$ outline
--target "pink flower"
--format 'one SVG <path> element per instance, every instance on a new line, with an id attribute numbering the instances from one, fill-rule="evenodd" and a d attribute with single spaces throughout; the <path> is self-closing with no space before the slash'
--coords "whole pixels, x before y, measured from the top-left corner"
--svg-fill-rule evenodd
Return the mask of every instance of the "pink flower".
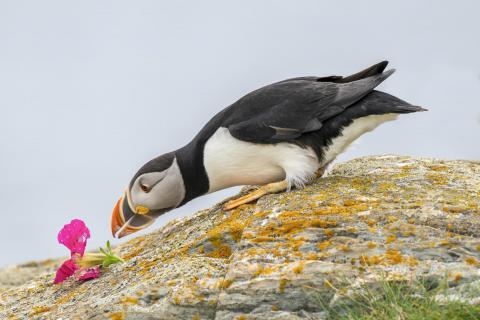
<path id="1" fill-rule="evenodd" d="M 54 283 L 57 284 L 62 282 L 71 276 L 79 269 L 78 267 L 72 259 L 69 259 L 62 264 L 57 271 L 55 276 Z"/>
<path id="2" fill-rule="evenodd" d="M 54 283 L 57 284 L 62 282 L 74 274 L 78 280 L 90 280 L 99 277 L 100 273 L 99 266 L 87 269 L 82 269 L 78 266 L 77 261 L 79 258 L 83 257 L 88 239 L 90 238 L 90 232 L 83 221 L 78 219 L 74 219 L 70 223 L 65 225 L 60 231 L 57 238 L 59 243 L 63 244 L 70 250 L 71 258 L 63 263 L 57 271 L 55 276 Z"/>
<path id="3" fill-rule="evenodd" d="M 78 219 L 73 219 L 70 223 L 65 225 L 60 231 L 57 238 L 59 243 L 64 245 L 71 251 L 71 255 L 78 254 L 81 256 L 83 256 L 86 246 L 87 241 L 90 237 L 90 232 L 83 221 Z"/>
<path id="4" fill-rule="evenodd" d="M 54 283 L 57 284 L 62 282 L 73 275 L 77 280 L 82 281 L 98 278 L 100 275 L 100 267 L 107 268 L 112 264 L 123 262 L 125 261 L 114 254 L 109 241 L 107 241 L 106 248 L 100 248 L 100 253 L 85 253 L 87 241 L 90 237 L 90 231 L 82 220 L 74 219 L 70 223 L 65 225 L 59 233 L 57 238 L 59 243 L 63 244 L 70 250 L 71 258 L 63 263 L 56 272 Z"/>
<path id="5" fill-rule="evenodd" d="M 100 265 L 98 265 L 84 270 L 80 270 L 76 275 L 76 277 L 78 280 L 82 280 L 84 281 L 97 278 L 100 276 Z"/>

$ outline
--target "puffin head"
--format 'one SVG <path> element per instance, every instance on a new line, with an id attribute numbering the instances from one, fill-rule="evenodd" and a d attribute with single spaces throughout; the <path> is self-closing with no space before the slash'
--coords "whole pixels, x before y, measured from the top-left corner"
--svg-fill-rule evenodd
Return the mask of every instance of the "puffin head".
<path id="1" fill-rule="evenodd" d="M 112 235 L 119 238 L 135 232 L 145 228 L 152 224 L 156 218 L 179 205 L 185 197 L 185 188 L 181 172 L 176 160 L 174 153 L 167 153 L 148 162 L 135 174 L 122 196 L 117 202 L 113 210 L 111 223 Z"/>

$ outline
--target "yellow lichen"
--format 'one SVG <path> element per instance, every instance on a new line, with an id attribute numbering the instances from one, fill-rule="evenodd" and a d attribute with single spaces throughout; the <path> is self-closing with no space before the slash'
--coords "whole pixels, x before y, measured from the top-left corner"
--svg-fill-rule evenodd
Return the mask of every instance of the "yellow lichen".
<path id="1" fill-rule="evenodd" d="M 329 247 L 332 244 L 331 241 L 327 240 L 322 242 L 321 242 L 317 244 L 318 249 L 322 251 Z"/>
<path id="2" fill-rule="evenodd" d="M 50 307 L 46 306 L 34 306 L 32 309 L 31 313 L 30 311 L 30 316 L 33 316 L 50 311 L 51 309 Z"/>
<path id="3" fill-rule="evenodd" d="M 397 239 L 396 235 L 391 235 L 387 236 L 387 237 L 385 241 L 386 244 L 389 244 L 393 242 Z"/>
<path id="4" fill-rule="evenodd" d="M 111 313 L 108 315 L 111 320 L 124 320 L 125 316 L 125 313 L 122 311 L 117 312 Z"/>
<path id="5" fill-rule="evenodd" d="M 233 279 L 223 279 L 219 281 L 218 286 L 219 289 L 225 289 L 229 287 L 233 283 Z"/>
<path id="6" fill-rule="evenodd" d="M 279 266 L 267 266 L 265 267 L 259 264 L 254 274 L 255 277 L 259 276 L 263 276 L 268 275 L 274 272 L 278 267 Z"/>
<path id="7" fill-rule="evenodd" d="M 133 305 L 137 304 L 139 299 L 136 297 L 126 296 L 122 298 L 121 303 L 125 305 Z"/>
<path id="8" fill-rule="evenodd" d="M 367 244 L 367 246 L 369 249 L 373 249 L 377 247 L 377 246 L 378 245 L 373 242 L 369 241 Z"/>
<path id="9" fill-rule="evenodd" d="M 465 260 L 466 263 L 472 265 L 479 265 L 479 263 L 477 259 L 473 257 L 469 256 L 470 257 L 466 257 Z"/>
<path id="10" fill-rule="evenodd" d="M 276 241 L 276 238 L 268 236 L 259 236 L 252 239 L 251 238 L 251 242 L 257 243 L 266 242 L 272 242 Z"/>
<path id="11" fill-rule="evenodd" d="M 327 236 L 329 238 L 333 237 L 335 234 L 336 233 L 332 230 L 328 229 L 324 231 L 325 236 Z"/>
<path id="12" fill-rule="evenodd" d="M 286 286 L 288 282 L 288 280 L 284 278 L 281 278 L 279 281 L 279 293 L 284 293 L 285 291 Z"/>
<path id="13" fill-rule="evenodd" d="M 304 261 L 299 261 L 297 265 L 295 267 L 294 266 L 292 270 L 295 274 L 299 274 L 303 271 L 305 263 Z"/>
<path id="14" fill-rule="evenodd" d="M 231 256 L 232 252 L 230 246 L 226 245 L 220 245 L 218 248 L 206 254 L 208 257 L 215 258 L 227 259 Z"/>
<path id="15" fill-rule="evenodd" d="M 317 260 L 317 253 L 315 252 L 308 252 L 310 253 L 306 254 L 305 258 L 308 260 Z"/>

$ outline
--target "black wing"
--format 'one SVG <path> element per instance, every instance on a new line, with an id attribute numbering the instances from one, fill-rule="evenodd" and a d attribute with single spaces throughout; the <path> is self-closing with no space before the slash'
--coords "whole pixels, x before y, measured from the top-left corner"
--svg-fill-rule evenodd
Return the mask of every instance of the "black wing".
<path id="1" fill-rule="evenodd" d="M 271 143 L 291 140 L 299 137 L 305 133 L 318 130 L 322 127 L 322 123 L 328 119 L 343 112 L 346 108 L 355 103 L 369 93 L 377 86 L 394 72 L 395 70 L 383 71 L 388 63 L 382 62 L 347 78 L 336 76 L 319 78 L 315 77 L 305 77 L 286 80 L 259 89 L 250 93 L 229 107 L 229 114 L 221 125 L 227 127 L 232 135 L 236 138 L 245 141 L 260 143 Z"/>

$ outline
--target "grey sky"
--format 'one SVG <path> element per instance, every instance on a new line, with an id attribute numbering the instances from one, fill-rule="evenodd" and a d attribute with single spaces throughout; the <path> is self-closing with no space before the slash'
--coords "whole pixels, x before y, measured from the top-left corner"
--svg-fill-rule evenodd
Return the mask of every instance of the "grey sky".
<path id="1" fill-rule="evenodd" d="M 387 58 L 398 71 L 380 88 L 403 99 L 430 109 L 428 113 L 404 116 L 363 137 L 342 159 L 371 154 L 388 153 L 453 158 L 480 159 L 480 117 L 480 5 L 478 1 L 347 1 L 123 1 L 38 1 L 0 0 L 0 195 L 2 226 L 0 237 L 0 265 L 34 259 L 65 255 L 68 251 L 56 242 L 56 235 L 61 226 L 76 216 L 85 220 L 93 234 L 88 247 L 94 248 L 110 239 L 110 216 L 114 203 L 137 168 L 150 158 L 184 145 L 215 113 L 257 87 L 293 76 L 344 74 L 352 73 Z M 153 227 L 159 227 L 166 221 L 208 206 L 234 191 L 228 190 L 201 198 L 162 217 Z"/>

